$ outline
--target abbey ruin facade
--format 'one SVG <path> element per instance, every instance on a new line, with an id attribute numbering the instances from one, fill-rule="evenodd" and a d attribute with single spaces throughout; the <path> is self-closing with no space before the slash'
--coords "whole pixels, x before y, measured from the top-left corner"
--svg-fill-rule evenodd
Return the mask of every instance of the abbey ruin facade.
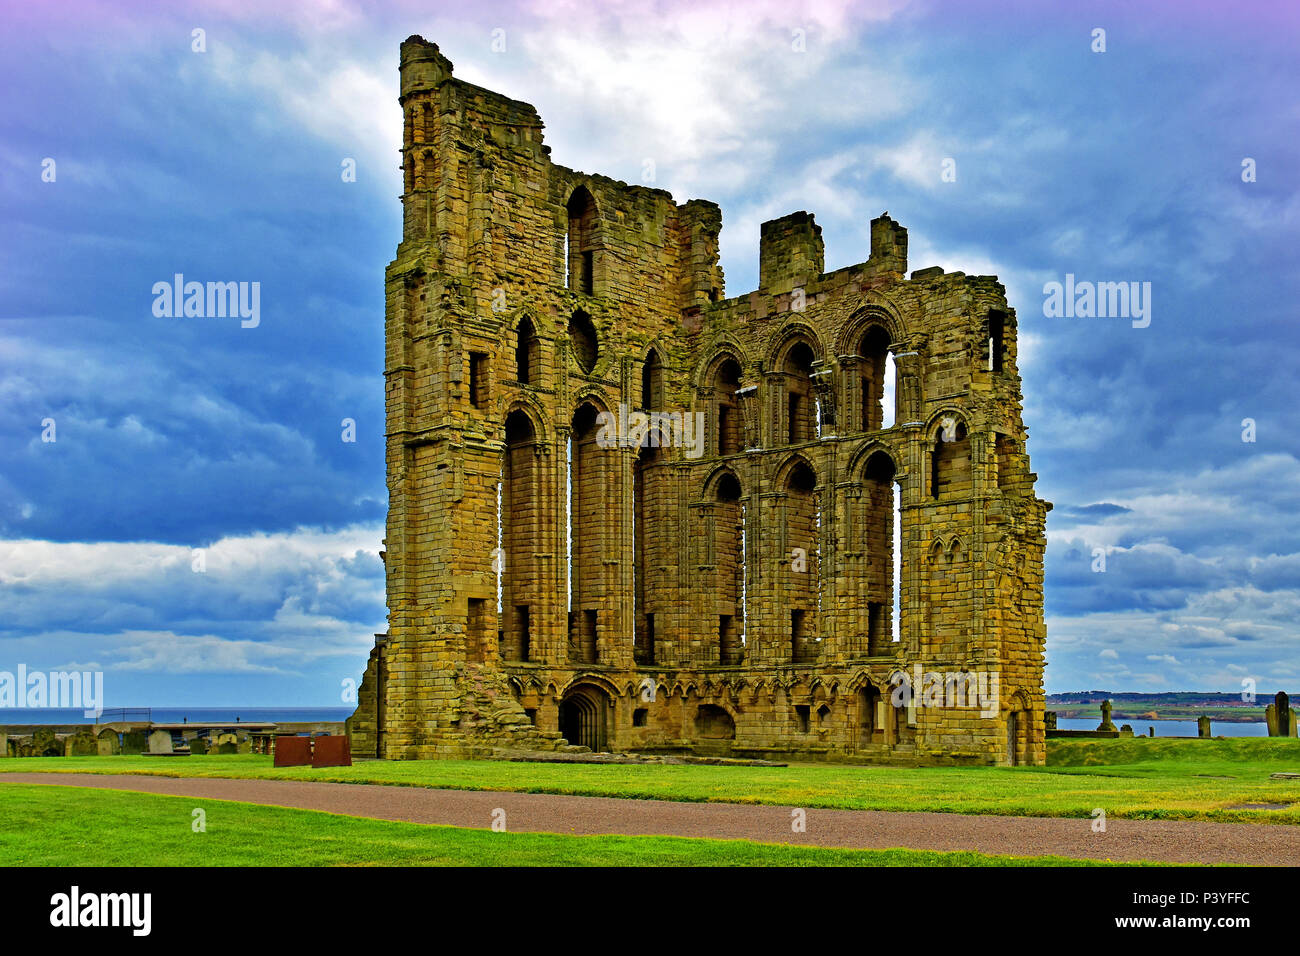
<path id="1" fill-rule="evenodd" d="M 720 207 L 553 164 L 534 107 L 457 79 L 436 45 L 414 36 L 401 46 L 404 235 L 386 275 L 387 470 L 390 505 L 385 546 L 389 627 L 372 652 L 349 728 L 354 753 L 386 757 L 473 756 L 504 750 L 560 748 L 906 762 L 1043 763 L 1043 535 L 1048 504 L 1035 495 L 1022 422 L 1016 319 L 996 278 L 925 269 L 907 274 L 907 231 L 886 214 L 871 222 L 868 260 L 825 274 L 820 227 L 803 211 L 762 224 L 758 290 L 727 298 L 719 262 Z"/>

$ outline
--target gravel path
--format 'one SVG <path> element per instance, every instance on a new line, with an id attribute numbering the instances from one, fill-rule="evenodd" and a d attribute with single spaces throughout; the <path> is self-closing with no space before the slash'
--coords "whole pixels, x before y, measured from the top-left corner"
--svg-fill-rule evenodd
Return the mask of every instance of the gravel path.
<path id="1" fill-rule="evenodd" d="M 496 808 L 504 809 L 508 831 L 578 834 L 672 835 L 850 848 L 964 850 L 1022 856 L 1050 854 L 1076 858 L 1300 866 L 1300 826 L 1195 822 L 1108 820 L 1106 833 L 1094 833 L 1090 819 L 961 815 L 948 813 L 806 809 L 806 832 L 793 832 L 794 808 L 522 793 L 464 791 L 381 785 L 244 779 L 188 778 L 64 773 L 0 773 L 0 783 L 10 782 L 112 789 L 263 804 L 406 822 L 489 828 Z"/>

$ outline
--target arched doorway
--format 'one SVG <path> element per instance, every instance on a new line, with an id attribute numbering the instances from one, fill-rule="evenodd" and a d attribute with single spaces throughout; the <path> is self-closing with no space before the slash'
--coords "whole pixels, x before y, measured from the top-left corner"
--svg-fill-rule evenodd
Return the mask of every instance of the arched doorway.
<path id="1" fill-rule="evenodd" d="M 559 730 L 563 737 L 572 745 L 589 747 L 593 752 L 607 751 L 607 717 L 609 698 L 605 692 L 591 685 L 583 684 L 574 687 L 565 693 L 559 708 Z"/>

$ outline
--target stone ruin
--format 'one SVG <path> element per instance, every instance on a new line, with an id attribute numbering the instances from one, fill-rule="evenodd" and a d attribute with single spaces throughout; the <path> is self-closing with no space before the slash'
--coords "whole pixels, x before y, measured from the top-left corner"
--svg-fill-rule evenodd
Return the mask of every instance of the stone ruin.
<path id="1" fill-rule="evenodd" d="M 577 749 L 929 763 L 1040 764 L 1044 761 L 1043 563 L 1046 502 L 1035 496 L 1022 419 L 1016 317 L 997 278 L 928 268 L 908 273 L 908 231 L 886 213 L 871 222 L 868 260 L 825 273 L 821 228 L 803 211 L 761 225 L 758 290 L 727 296 L 719 263 L 720 207 L 554 164 L 533 106 L 457 79 L 436 45 L 412 36 L 401 46 L 403 236 L 385 277 L 388 518 L 384 552 L 390 629 L 376 640 L 348 729 L 353 754 L 400 758 L 489 755 L 496 751 Z"/>

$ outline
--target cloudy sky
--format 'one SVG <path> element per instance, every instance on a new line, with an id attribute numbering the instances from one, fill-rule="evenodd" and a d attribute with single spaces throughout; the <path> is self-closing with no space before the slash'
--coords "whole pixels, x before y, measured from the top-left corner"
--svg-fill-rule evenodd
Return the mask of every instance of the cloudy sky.
<path id="1" fill-rule="evenodd" d="M 720 202 L 728 294 L 756 285 L 759 223 L 804 208 L 824 227 L 828 271 L 867 258 L 870 219 L 886 210 L 910 230 L 911 265 L 1002 276 L 1019 317 L 1029 447 L 1050 514 L 1047 580 L 1048 690 L 1237 690 L 1248 676 L 1263 690 L 1300 690 L 1300 438 L 1297 434 L 1300 274 L 1300 15 L 1274 3 L 1009 3 L 650 3 L 382 4 L 336 2 L 5 4 L 0 16 L 0 204 L 0 669 L 103 669 L 109 706 L 189 704 L 338 705 L 343 680 L 357 677 L 385 617 L 380 544 L 386 500 L 383 466 L 382 276 L 399 236 L 397 45 L 413 32 L 439 43 L 460 77 L 537 105 L 557 163 Z M 179 272 L 192 280 L 260 281 L 260 322 L 156 317 L 152 287 Z M 1081 280 L 1151 282 L 1151 320 L 1044 317 L 1043 285 L 1071 273 Z M 356 421 L 356 442 L 342 442 L 342 420 Z"/>

